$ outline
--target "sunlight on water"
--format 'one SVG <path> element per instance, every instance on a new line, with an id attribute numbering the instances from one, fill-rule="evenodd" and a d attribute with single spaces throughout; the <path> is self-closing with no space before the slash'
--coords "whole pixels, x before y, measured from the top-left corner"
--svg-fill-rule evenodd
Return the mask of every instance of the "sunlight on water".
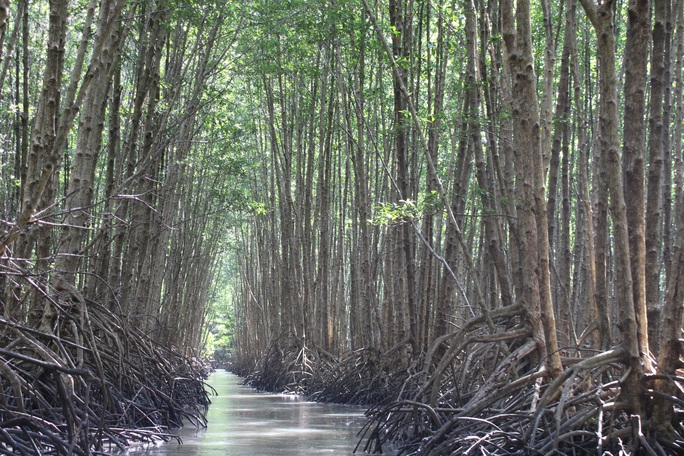
<path id="1" fill-rule="evenodd" d="M 239 377 L 224 371 L 216 371 L 208 381 L 218 392 L 218 396 L 214 396 L 208 414 L 208 429 L 184 428 L 178 432 L 184 444 L 170 443 L 129 449 L 127 456 L 214 456 L 252 456 L 337 455 L 351 455 L 358 441 L 357 434 L 365 422 L 362 408 L 358 407 L 308 402 L 299 397 L 291 395 L 262 394 L 239 386 Z"/>

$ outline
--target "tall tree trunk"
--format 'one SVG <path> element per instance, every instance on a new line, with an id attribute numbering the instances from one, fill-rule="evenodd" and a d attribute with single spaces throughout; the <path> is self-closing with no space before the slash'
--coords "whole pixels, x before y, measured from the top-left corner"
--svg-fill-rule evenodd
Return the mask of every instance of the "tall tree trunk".
<path id="1" fill-rule="evenodd" d="M 568 144 L 569 138 L 570 68 L 571 42 L 576 39 L 574 29 L 571 24 L 571 9 L 568 5 L 566 13 L 563 43 L 555 112 L 555 120 L 553 134 L 551 141 L 550 164 L 548 174 L 548 200 L 547 207 L 549 247 L 552 256 L 554 252 L 557 197 L 559 193 L 558 188 L 559 173 L 561 162 L 561 151 L 563 150 L 563 160 L 567 160 L 568 149 L 563 147 Z M 571 331 L 570 326 L 570 306 L 567 295 L 563 292 L 565 285 L 562 279 L 565 275 L 559 270 L 559 280 L 551 281 L 556 283 L 555 302 L 557 311 L 561 320 L 559 326 L 561 341 L 561 345 L 567 346 L 569 342 L 568 337 Z M 565 189 L 566 180 L 562 179 L 562 194 Z M 560 231 L 569 228 L 561 222 Z M 548 4 L 545 8 L 545 23 L 547 14 Z M 547 30 L 547 42 L 551 31 Z M 546 75 L 545 79 L 551 77 L 553 75 Z M 563 202 L 566 197 L 563 193 Z M 561 257 L 557 253 L 556 258 Z M 547 43 L 547 52 L 549 47 Z M 565 238 L 559 235 L 561 239 Z"/>
<path id="2" fill-rule="evenodd" d="M 22 195 L 21 212 L 17 218 L 17 227 L 23 231 L 27 228 L 35 212 L 42 208 L 40 204 L 43 199 L 43 194 L 51 181 L 52 174 L 56 171 L 60 157 L 60 151 L 55 151 L 54 146 L 59 122 L 58 113 L 60 102 L 60 91 L 63 72 L 64 51 L 68 13 L 68 2 L 61 0 L 51 0 L 50 5 L 50 21 L 48 31 L 47 56 L 43 74 L 42 89 L 35 116 L 30 142 L 30 147 L 26 163 L 26 185 Z M 21 258 L 30 258 L 33 242 L 32 235 L 28 233 L 20 237 L 19 245 L 15 247 L 15 255 Z M 3 240 L 3 245 L 8 245 L 14 240 L 9 236 Z"/>
<path id="3" fill-rule="evenodd" d="M 550 376 L 556 379 L 562 371 L 557 339 L 555 317 L 550 288 L 550 274 L 548 230 L 543 162 L 541 147 L 540 119 L 538 110 L 530 25 L 530 3 L 526 0 L 517 0 L 515 9 L 510 0 L 506 0 L 502 5 L 502 24 L 504 43 L 508 53 L 508 63 L 513 84 L 512 114 L 513 118 L 513 145 L 516 161 L 516 206 L 519 219 L 518 223 L 521 265 L 525 273 L 522 279 L 523 289 L 520 298 L 524 304 L 527 317 L 530 322 L 540 357 L 544 360 Z"/>
<path id="4" fill-rule="evenodd" d="M 496 278 L 501 291 L 502 305 L 508 306 L 513 304 L 512 287 L 509 276 L 507 260 L 504 253 L 504 243 L 500 236 L 500 231 L 497 225 L 495 216 L 500 213 L 500 209 L 494 197 L 499 193 L 495 187 L 497 181 L 495 177 L 496 173 L 489 172 L 486 168 L 486 158 L 482 147 L 481 130 L 479 115 L 481 100 L 479 88 L 482 84 L 479 68 L 478 37 L 476 18 L 477 11 L 472 0 L 466 3 L 466 24 L 468 59 L 468 86 L 466 93 L 469 107 L 468 116 L 471 146 L 474 154 L 478 184 L 481 189 L 480 196 L 485 234 L 485 242 L 496 273 Z"/>
<path id="5" fill-rule="evenodd" d="M 44 227 L 29 227 L 35 221 L 33 217 L 40 210 L 48 208 L 52 202 L 54 176 L 59 166 L 61 150 L 56 146 L 59 122 L 60 92 L 63 73 L 65 44 L 68 13 L 68 2 L 60 0 L 50 1 L 50 18 L 47 42 L 47 54 L 43 76 L 42 88 L 35 115 L 27 158 L 25 163 L 26 171 L 25 186 L 22 191 L 22 198 L 20 210 L 15 227 L 2 236 L 2 251 L 9 247 L 17 258 L 30 259 L 35 251 L 40 268 L 46 268 L 49 258 L 51 246 L 48 229 Z M 43 299 L 36 294 L 36 299 L 30 303 L 29 316 L 29 323 L 36 326 L 43 318 Z M 10 315 L 17 312 L 11 299 L 4 313 Z M 40 238 L 44 244 L 35 245 Z"/>
<path id="6" fill-rule="evenodd" d="M 432 121 L 429 125 L 428 134 L 428 152 L 434 162 L 438 162 L 444 103 L 447 57 L 445 42 L 445 25 L 442 15 L 438 15 L 436 43 L 430 37 L 431 29 L 430 20 L 432 16 L 428 6 L 427 17 L 425 27 L 429 45 L 434 46 L 434 64 L 432 53 L 428 53 L 428 60 L 426 65 L 428 69 L 428 78 L 432 77 L 428 82 L 428 105 L 431 113 Z M 426 210 L 421 225 L 422 237 L 431 247 L 423 246 L 420 264 L 421 278 L 419 282 L 421 287 L 417 298 L 419 302 L 418 314 L 421 321 L 419 335 L 421 351 L 431 343 L 431 328 L 430 322 L 431 308 L 436 298 L 434 291 L 437 283 L 438 269 L 433 255 L 430 250 L 435 243 L 436 231 L 435 227 L 436 221 L 432 210 Z M 427 174 L 425 188 L 425 198 L 433 198 L 438 192 L 438 184 L 434 175 Z M 442 8 L 442 0 L 437 8 Z"/>
<path id="7" fill-rule="evenodd" d="M 551 157 L 553 122 L 552 115 L 554 84 L 554 67 L 556 59 L 556 51 L 557 45 L 553 30 L 553 20 L 550 8 L 551 4 L 550 0 L 544 0 L 541 2 L 544 30 L 544 63 L 542 80 L 543 84 L 542 96 L 540 108 L 541 134 L 541 146 L 544 175 L 545 180 Z M 563 90 L 562 81 L 559 84 L 559 90 Z M 550 219 L 554 214 L 549 214 Z"/>
<path id="8" fill-rule="evenodd" d="M 680 357 L 683 349 L 681 335 L 684 313 L 684 229 L 680 229 L 684 226 L 684 191 L 678 188 L 676 196 L 679 228 L 673 252 L 673 262 L 671 266 L 671 274 L 668 282 L 664 308 L 657 373 L 665 377 L 656 380 L 654 390 L 661 394 L 654 398 L 653 425 L 656 432 L 662 436 L 677 436 L 672 424 L 675 412 L 673 404 L 669 397 L 677 398 L 681 393 L 681 386 L 676 384 L 674 380 L 681 365 Z"/>
<path id="9" fill-rule="evenodd" d="M 134 301 L 140 277 L 140 268 L 146 256 L 148 231 L 153 184 L 158 178 L 160 150 L 154 147 L 155 134 L 159 131 L 160 115 L 158 111 L 160 87 L 162 48 L 168 37 L 163 27 L 164 14 L 155 10 L 142 26 L 142 50 L 138 64 L 136 78 L 137 84 L 131 125 L 122 152 L 125 164 L 124 177 L 125 181 L 135 180 L 133 187 L 138 198 L 123 201 L 117 210 L 117 216 L 122 218 L 128 215 L 133 223 L 117 227 L 117 239 L 115 243 L 115 258 L 121 263 L 112 270 L 112 279 L 118 279 L 114 284 L 118 293 L 122 312 L 128 316 L 136 312 Z M 132 324 L 141 323 L 140 319 L 133 319 Z"/>
<path id="10" fill-rule="evenodd" d="M 646 125 L 644 120 L 645 106 L 646 74 L 648 59 L 650 0 L 630 0 L 628 7 L 628 23 L 624 62 L 625 74 L 624 144 L 623 153 L 624 184 L 626 189 L 625 198 L 629 236 L 630 260 L 633 283 L 633 296 L 637 320 L 641 320 L 647 316 L 642 314 L 646 307 L 646 268 L 644 178 L 644 154 Z M 640 346 L 648 347 L 647 334 L 640 334 Z"/>
<path id="11" fill-rule="evenodd" d="M 654 398 L 653 421 L 654 430 L 660 435 L 670 437 L 677 435 L 673 427 L 673 419 L 675 419 L 675 410 L 672 403 L 666 396 L 678 397 L 682 388 L 673 381 L 677 374 L 677 369 L 681 367 L 682 342 L 681 331 L 684 315 L 684 192 L 681 179 L 682 147 L 682 117 L 684 111 L 682 101 L 682 88 L 677 83 L 675 96 L 677 107 L 677 120 L 672 143 L 675 145 L 673 152 L 676 172 L 675 199 L 675 211 L 676 217 L 673 221 L 678 228 L 667 276 L 665 299 L 662 315 L 662 326 L 660 335 L 657 374 L 667 376 L 655 382 L 654 390 L 664 394 Z M 675 74 L 675 80 L 681 81 L 682 73 L 682 60 L 684 53 L 684 2 L 680 1 L 676 2 L 677 44 Z"/>
<path id="12" fill-rule="evenodd" d="M 395 138 L 394 151 L 395 182 L 397 187 L 398 201 L 411 199 L 412 195 L 409 179 L 409 161 L 411 157 L 409 150 L 409 136 L 410 121 L 407 114 L 408 110 L 408 102 L 402 89 L 402 85 L 408 81 L 409 72 L 406 66 L 402 65 L 397 73 L 393 73 Z M 400 226 L 397 235 L 401 253 L 397 259 L 398 275 L 398 287 L 394 305 L 399 306 L 404 310 L 400 313 L 408 320 L 408 333 L 401 332 L 401 339 L 408 337 L 411 342 L 414 353 L 417 353 L 417 321 L 415 295 L 415 265 L 413 255 L 414 249 L 413 236 L 410 223 L 405 223 Z M 389 5 L 390 23 L 396 32 L 392 36 L 392 48 L 394 55 L 406 62 L 410 59 L 412 41 L 411 16 L 411 0 L 390 0 Z"/>
<path id="13" fill-rule="evenodd" d="M 348 137 L 354 180 L 352 224 L 355 228 L 352 234 L 352 242 L 357 254 L 350 258 L 352 270 L 356 278 L 355 283 L 358 302 L 353 301 L 351 305 L 357 307 L 356 315 L 362 315 L 363 328 L 360 335 L 364 339 L 362 345 L 368 347 L 379 348 L 381 338 L 377 302 L 372 285 L 373 281 L 371 269 L 372 248 L 371 237 L 371 227 L 367 221 L 371 219 L 370 180 L 368 165 L 368 155 L 366 151 L 366 138 L 367 121 L 364 116 L 365 102 L 364 94 L 366 77 L 365 65 L 366 47 L 365 39 L 349 36 L 353 44 L 358 50 L 359 56 L 358 64 L 353 67 L 351 90 L 353 95 L 352 99 L 345 102 L 344 106 L 350 104 L 354 115 L 354 122 L 348 114 L 347 126 L 350 136 L 355 130 L 356 138 Z M 342 95 L 345 100 L 347 91 L 343 89 Z M 337 49 L 338 56 L 341 49 Z"/>
<path id="14" fill-rule="evenodd" d="M 653 0 L 654 18 L 652 35 L 653 43 L 653 49 L 651 57 L 651 81 L 649 131 L 649 155 L 647 199 L 646 204 L 646 219 L 648 223 L 645 229 L 645 264 L 646 275 L 645 280 L 645 301 L 644 306 L 648 308 L 648 321 L 653 322 L 648 325 L 646 335 L 657 344 L 659 340 L 659 325 L 662 313 L 662 305 L 660 295 L 660 286 L 662 243 L 662 186 L 664 170 L 663 156 L 665 124 L 664 114 L 665 68 L 671 64 L 665 61 L 666 49 L 671 44 L 666 42 L 667 33 L 666 22 L 671 12 L 670 0 Z"/>
<path id="15" fill-rule="evenodd" d="M 78 134 L 66 201 L 67 214 L 59 243 L 55 267 L 62 278 L 72 285 L 76 285 L 76 274 L 81 257 L 81 248 L 87 236 L 89 227 L 92 223 L 91 205 L 93 204 L 96 168 L 102 143 L 102 137 L 106 104 L 112 76 L 120 54 L 117 30 L 109 26 L 111 22 L 118 22 L 124 2 L 112 3 L 104 0 L 100 7 L 97 32 L 93 47 L 100 52 L 92 56 L 91 67 L 92 80 L 85 95 L 78 127 Z"/>
<path id="16" fill-rule="evenodd" d="M 571 69 L 573 77 L 575 111 L 576 115 L 578 152 L 579 205 L 584 221 L 582 229 L 584 233 L 583 239 L 587 247 L 585 265 L 587 272 L 586 296 L 588 317 L 585 321 L 589 326 L 593 320 L 597 322 L 598 333 L 596 348 L 606 348 L 610 345 L 611 337 L 611 328 L 608 310 L 606 306 L 605 297 L 601 300 L 597 299 L 597 268 L 596 245 L 597 239 L 594 235 L 594 220 L 590 189 L 588 150 L 589 146 L 586 131 L 582 92 L 582 79 L 579 72 L 579 59 L 576 36 L 577 24 L 577 0 L 570 0 L 568 7 L 570 21 L 567 25 L 573 29 L 573 38 L 570 43 L 571 47 Z"/>
<path id="17" fill-rule="evenodd" d="M 675 89 L 675 128 L 672 142 L 673 146 L 672 155 L 674 174 L 674 187 L 675 191 L 682 186 L 684 175 L 683 165 L 684 161 L 682 142 L 684 135 L 684 90 L 680 84 L 676 84 Z M 684 74 L 684 1 L 679 0 L 677 4 L 676 17 L 677 15 L 676 28 L 676 43 L 677 43 L 674 81 L 681 81 Z M 678 220 L 678 215 L 679 207 L 675 202 L 673 214 L 673 220 Z M 668 268 L 668 284 L 670 274 Z"/>
<path id="18" fill-rule="evenodd" d="M 616 58 L 615 54 L 614 3 L 610 1 L 597 5 L 590 0 L 580 0 L 598 36 L 600 71 L 600 128 L 601 172 L 605 173 L 610 201 L 610 212 L 612 221 L 615 253 L 615 276 L 621 279 L 615 282 L 621 342 L 628 354 L 629 373 L 622 386 L 620 407 L 640 415 L 644 412 L 641 397 L 643 371 L 640 341 L 633 296 L 633 284 L 630 265 L 629 240 L 621 163 L 618 151 L 620 143 L 618 129 Z"/>

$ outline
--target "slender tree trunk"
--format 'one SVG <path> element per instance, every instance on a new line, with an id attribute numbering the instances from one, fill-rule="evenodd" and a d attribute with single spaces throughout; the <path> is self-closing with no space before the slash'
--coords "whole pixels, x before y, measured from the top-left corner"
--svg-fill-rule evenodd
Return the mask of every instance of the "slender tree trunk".
<path id="1" fill-rule="evenodd" d="M 400 331 L 400 339 L 409 338 L 415 353 L 417 349 L 417 321 L 415 295 L 415 268 L 413 254 L 414 248 L 412 240 L 413 236 L 409 222 L 400 226 L 397 236 L 401 254 L 397 259 L 398 274 L 397 293 L 394 298 L 394 305 L 399 306 L 404 310 L 399 314 L 405 317 L 408 323 L 408 333 Z M 408 103 L 402 90 L 401 86 L 408 81 L 408 69 L 402 65 L 399 70 L 399 74 L 393 73 L 395 137 L 394 152 L 395 166 L 398 200 L 406 200 L 412 197 L 409 179 L 409 161 L 411 157 L 409 150 L 409 131 L 410 121 L 407 115 L 408 109 Z M 406 2 L 399 0 L 390 0 L 389 4 L 390 24 L 397 31 L 392 37 L 392 49 L 394 54 L 406 62 L 410 57 L 412 37 L 410 10 Z"/>
<path id="2" fill-rule="evenodd" d="M 594 236 L 594 216 L 590 190 L 589 167 L 589 160 L 587 152 L 589 146 L 586 131 L 582 92 L 582 81 L 579 71 L 579 60 L 576 35 L 577 27 L 577 0 L 570 0 L 568 7 L 570 18 L 569 26 L 573 31 L 573 38 L 570 43 L 571 47 L 571 69 L 573 77 L 575 111 L 576 115 L 578 152 L 578 169 L 579 205 L 584 221 L 582 230 L 585 233 L 583 237 L 586 247 L 586 259 L 584 263 L 587 270 L 586 275 L 587 279 L 586 290 L 587 307 L 588 314 L 585 321 L 589 326 L 593 321 L 597 321 L 598 335 L 595 347 L 607 348 L 610 344 L 611 338 L 611 327 L 604 294 L 602 300 L 597 299 L 597 265 L 596 242 L 603 238 Z"/>
<path id="3" fill-rule="evenodd" d="M 568 149 L 563 147 L 569 142 L 569 138 L 570 70 L 571 41 L 577 39 L 574 35 L 575 31 L 571 24 L 571 11 L 569 5 L 566 11 L 563 45 L 555 112 L 556 120 L 551 141 L 550 164 L 548 174 L 548 201 L 547 205 L 549 248 L 552 255 L 554 254 L 557 197 L 559 193 L 558 189 L 559 171 L 561 163 L 561 153 L 563 149 L 563 165 L 567 159 Z M 569 342 L 568 337 L 570 333 L 570 304 L 567 296 L 564 292 L 565 284 L 562 278 L 566 275 L 559 271 L 560 281 L 554 280 L 556 284 L 555 300 L 556 308 L 561 319 L 559 326 L 561 341 L 561 345 L 567 346 Z M 562 185 L 563 200 L 565 203 L 565 188 L 566 179 L 561 179 Z M 570 227 L 561 222 L 560 232 Z M 545 23 L 547 14 L 548 4 L 544 8 L 545 14 Z M 547 30 L 547 43 L 549 40 L 550 30 Z M 561 240 L 565 239 L 562 235 L 558 235 Z M 552 74 L 545 77 L 552 79 Z M 548 53 L 549 44 L 546 47 Z M 561 257 L 557 253 L 556 258 Z"/>
<path id="4" fill-rule="evenodd" d="M 444 259 L 445 263 L 441 277 L 434 314 L 435 325 L 434 338 L 447 334 L 448 330 L 448 323 L 456 314 L 457 295 L 463 297 L 463 284 L 455 279 L 452 274 L 457 275 L 459 271 L 459 236 L 454 225 L 450 222 L 446 227 L 444 239 Z M 469 143 L 467 134 L 468 122 L 464 119 L 462 124 L 452 135 L 454 163 L 456 170 L 453 179 L 453 199 L 450 203 L 452 207 L 452 213 L 458 217 L 457 221 L 462 227 L 465 204 L 465 197 L 472 170 L 472 148 Z M 463 104 L 463 111 L 468 113 L 471 99 L 465 98 Z"/>
<path id="5" fill-rule="evenodd" d="M 538 112 L 530 26 L 530 3 L 526 0 L 518 0 L 514 10 L 512 2 L 506 1 L 502 6 L 503 37 L 508 53 L 508 63 L 513 83 L 513 146 L 516 159 L 516 206 L 519 219 L 518 224 L 521 261 L 522 269 L 526 272 L 522 279 L 523 286 L 521 299 L 524 304 L 527 317 L 530 322 L 540 357 L 544 359 L 550 376 L 555 379 L 562 371 L 557 339 L 555 317 L 550 289 L 550 273 L 548 231 L 543 163 L 541 146 L 540 117 Z"/>
<path id="6" fill-rule="evenodd" d="M 485 242 L 494 267 L 498 284 L 501 289 L 501 296 L 504 307 L 512 304 L 511 286 L 508 270 L 507 260 L 504 254 L 504 243 L 500 236 L 495 217 L 501 212 L 497 202 L 493 197 L 499 192 L 494 188 L 497 182 L 491 172 L 486 169 L 486 158 L 482 146 L 479 113 L 481 101 L 479 88 L 482 82 L 480 78 L 476 15 L 477 11 L 473 2 L 471 1 L 466 4 L 466 24 L 468 59 L 468 86 L 466 94 L 470 108 L 468 112 L 470 139 L 474 154 L 478 184 L 481 189 L 480 195 L 485 233 Z"/>
<path id="7" fill-rule="evenodd" d="M 620 168 L 617 99 L 617 87 L 614 22 L 614 4 L 611 0 L 598 6 L 590 0 L 580 0 L 598 35 L 600 71 L 600 128 L 601 172 L 605 173 L 610 201 L 610 210 L 613 227 L 615 258 L 614 274 L 621 279 L 615 283 L 619 320 L 618 326 L 620 330 L 621 342 L 628 354 L 629 375 L 622 384 L 620 407 L 642 416 L 644 411 L 641 399 L 641 380 L 643 376 L 641 349 L 633 297 L 633 283 L 631 273 L 627 219 L 622 173 Z"/>
<path id="8" fill-rule="evenodd" d="M 628 7 L 628 26 L 624 60 L 625 76 L 625 93 L 623 166 L 624 170 L 625 198 L 629 236 L 630 260 L 633 283 L 633 295 L 638 321 L 646 316 L 642 314 L 646 304 L 646 269 L 644 178 L 644 154 L 646 125 L 644 120 L 645 106 L 646 73 L 648 61 L 649 27 L 650 0 L 631 0 Z M 648 347 L 647 335 L 640 336 L 640 345 Z"/>
<path id="9" fill-rule="evenodd" d="M 662 314 L 662 325 L 660 337 L 657 373 L 667 377 L 655 381 L 654 390 L 664 394 L 654 398 L 653 426 L 658 435 L 670 437 L 676 436 L 672 423 L 675 418 L 675 410 L 672 403 L 666 396 L 677 397 L 681 388 L 672 380 L 677 374 L 677 369 L 681 367 L 682 340 L 681 331 L 684 315 L 684 194 L 681 178 L 682 148 L 681 149 L 683 108 L 682 99 L 682 88 L 677 83 L 675 96 L 677 107 L 677 120 L 672 143 L 675 145 L 673 152 L 676 172 L 674 223 L 678 228 L 672 252 L 672 260 L 668 269 L 664 308 Z M 675 80 L 681 81 L 682 73 L 682 60 L 684 53 L 684 2 L 676 2 L 677 44 L 675 74 Z"/>
<path id="10" fill-rule="evenodd" d="M 675 51 L 676 40 L 674 33 L 677 11 L 680 7 L 680 0 L 673 0 L 666 24 L 666 43 L 664 88 L 665 88 L 663 111 L 663 155 L 664 169 L 662 187 L 662 264 L 661 275 L 664 274 L 666 284 L 671 262 L 673 230 L 675 223 L 673 216 L 673 169 L 666 165 L 673 163 L 672 127 L 676 121 L 673 117 L 673 83 L 672 76 L 676 66 Z M 653 352 L 658 354 L 659 340 L 650 341 L 650 347 Z M 654 326 L 654 322 L 649 315 L 649 323 L 650 327 Z M 660 302 L 664 301 L 661 293 Z"/>
<path id="11" fill-rule="evenodd" d="M 447 58 L 445 48 L 445 28 L 443 19 L 440 14 L 437 19 L 437 30 L 436 43 L 432 42 L 430 35 L 430 8 L 428 8 L 426 26 L 429 44 L 435 46 L 434 63 L 432 63 L 432 54 L 428 53 L 428 77 L 433 77 L 429 82 L 428 101 L 429 107 L 433 121 L 429 124 L 428 137 L 428 153 L 432 158 L 433 162 L 437 162 L 439 157 L 439 150 L 444 104 L 446 69 Z M 423 246 L 420 270 L 421 274 L 421 289 L 418 295 L 419 305 L 418 314 L 421 320 L 419 336 L 421 351 L 431 344 L 431 334 L 430 321 L 431 309 L 436 297 L 434 291 L 437 283 L 438 269 L 433 255 L 428 247 Z M 423 238 L 431 245 L 435 245 L 436 232 L 435 227 L 436 221 L 432 210 L 426 210 L 421 225 Z M 438 193 L 438 184 L 435 176 L 429 174 L 426 178 L 426 198 L 434 198 Z M 440 1 L 439 9 L 444 2 Z M 432 71 L 431 65 L 435 65 Z"/>
<path id="12" fill-rule="evenodd" d="M 15 229 L 3 234 L 2 241 L 2 252 L 8 247 L 12 248 L 15 257 L 29 259 L 35 251 L 39 267 L 45 268 L 49 259 L 51 244 L 49 238 L 45 246 L 47 228 L 41 227 L 30 229 L 35 213 L 51 205 L 54 181 L 54 175 L 59 167 L 60 151 L 56 149 L 57 128 L 59 122 L 60 91 L 63 72 L 65 43 L 68 14 L 68 3 L 60 0 L 50 1 L 50 18 L 47 42 L 47 54 L 43 76 L 42 88 L 35 115 L 26 162 L 26 173 L 25 186 L 22 192 L 21 206 Z M 43 300 L 36 294 L 36 299 L 30 303 L 29 323 L 36 326 L 43 318 Z M 4 312 L 9 315 L 14 314 L 17 310 L 10 303 Z M 35 245 L 38 239 L 43 240 L 43 244 Z"/>
<path id="13" fill-rule="evenodd" d="M 663 317 L 659 356 L 657 373 L 666 377 L 656 380 L 654 389 L 663 395 L 654 398 L 655 405 L 653 412 L 653 426 L 656 432 L 662 436 L 676 436 L 672 424 L 675 412 L 673 404 L 667 397 L 677 397 L 681 390 L 674 380 L 681 365 L 680 358 L 682 351 L 681 331 L 684 314 L 684 229 L 680 228 L 673 251 L 673 262 L 671 268 L 671 274 L 668 282 Z M 677 222 L 679 227 L 684 226 L 684 192 L 679 188 L 676 197 L 679 218 Z"/>
<path id="14" fill-rule="evenodd" d="M 666 42 L 667 35 L 666 22 L 671 13 L 670 0 L 653 0 L 654 18 L 652 35 L 653 43 L 653 50 L 651 55 L 650 108 L 649 128 L 650 134 L 648 146 L 649 150 L 648 182 L 646 208 L 646 219 L 648 223 L 645 228 L 645 268 L 646 272 L 645 283 L 645 301 L 644 305 L 648 310 L 648 321 L 652 321 L 648 328 L 644 327 L 646 334 L 643 338 L 648 337 L 657 344 L 659 340 L 659 324 L 662 313 L 662 305 L 660 297 L 660 286 L 662 243 L 662 186 L 664 170 L 664 145 L 665 121 L 664 117 L 665 68 L 671 64 L 665 61 L 666 49 L 671 44 Z"/>
<path id="15" fill-rule="evenodd" d="M 102 137 L 106 104 L 112 76 L 120 54 L 118 47 L 117 30 L 108 27 L 109 23 L 118 21 L 123 3 L 113 4 L 106 1 L 101 4 L 97 30 L 94 46 L 101 53 L 92 57 L 91 66 L 93 77 L 85 96 L 78 127 L 78 134 L 66 201 L 67 214 L 59 244 L 55 266 L 62 278 L 72 285 L 76 285 L 76 274 L 81 257 L 81 249 L 93 220 L 91 212 L 94 196 L 95 174 L 102 142 Z"/>
<path id="16" fill-rule="evenodd" d="M 543 86 L 542 97 L 540 109 L 541 131 L 541 143 L 544 177 L 546 180 L 546 174 L 549 168 L 550 156 L 552 145 L 552 132 L 554 125 L 552 118 L 553 97 L 554 85 L 554 67 L 556 59 L 556 40 L 554 36 L 551 12 L 551 2 L 548 0 L 543 0 L 541 3 L 545 35 L 543 78 L 542 76 Z M 559 91 L 563 89 L 562 80 L 559 84 Z M 553 214 L 549 214 L 549 219 L 553 217 Z"/>
<path id="17" fill-rule="evenodd" d="M 674 173 L 674 186 L 675 190 L 681 187 L 684 175 L 683 166 L 684 160 L 682 144 L 682 139 L 684 136 L 684 91 L 680 83 L 675 85 L 675 128 L 672 142 L 673 146 L 672 156 Z M 684 76 L 683 65 L 684 67 L 684 1 L 680 0 L 677 4 L 676 39 L 677 47 L 674 80 L 681 81 Z M 673 220 L 678 220 L 679 214 L 678 215 L 679 207 L 675 202 L 673 214 Z M 668 268 L 668 279 L 667 283 L 669 283 L 670 273 Z"/>
<path id="18" fill-rule="evenodd" d="M 372 250 L 371 237 L 371 226 L 367 223 L 371 216 L 370 189 L 368 163 L 366 148 L 366 138 L 367 121 L 364 115 L 365 101 L 363 93 L 366 76 L 365 68 L 366 44 L 364 38 L 357 41 L 355 37 L 350 36 L 358 50 L 360 56 L 358 64 L 353 68 L 352 81 L 353 99 L 342 105 L 347 106 L 350 102 L 354 115 L 353 123 L 350 114 L 347 123 L 349 134 L 356 132 L 355 138 L 348 138 L 353 173 L 354 201 L 352 217 L 354 229 L 352 244 L 357 247 L 356 254 L 350 259 L 356 279 L 357 301 L 353 301 L 352 305 L 359 307 L 355 315 L 362 315 L 363 328 L 360 336 L 364 338 L 363 345 L 367 347 L 378 348 L 381 340 L 377 303 L 372 286 L 371 265 Z M 342 96 L 345 97 L 346 91 L 343 87 Z M 341 51 L 337 49 L 338 56 Z"/>
<path id="19" fill-rule="evenodd" d="M 160 115 L 158 111 L 162 49 L 167 37 L 163 29 L 164 15 L 154 11 L 149 21 L 145 21 L 142 32 L 143 41 L 139 65 L 139 72 L 136 76 L 137 88 L 134 102 L 132 122 L 122 153 L 125 157 L 126 168 L 124 174 L 126 181 L 139 177 L 134 186 L 137 199 L 125 200 L 117 210 L 117 215 L 122 219 L 127 213 L 133 222 L 128 226 L 120 226 L 117 231 L 119 237 L 115 244 L 115 258 L 120 258 L 121 266 L 114 269 L 113 279 L 120 277 L 119 281 L 115 282 L 122 313 L 128 316 L 136 312 L 134 301 L 140 281 L 140 268 L 146 256 L 153 182 L 158 180 L 159 163 L 156 159 L 153 164 L 145 165 L 158 152 L 153 148 L 155 135 L 159 130 Z M 132 324 L 141 323 L 138 318 Z"/>
<path id="20" fill-rule="evenodd" d="M 52 175 L 57 168 L 60 157 L 59 151 L 54 151 L 54 145 L 57 133 L 56 128 L 59 122 L 58 115 L 61 83 L 63 74 L 63 63 L 67 21 L 68 15 L 67 10 L 68 2 L 61 0 L 51 0 L 50 5 L 50 21 L 48 31 L 47 57 L 44 69 L 41 95 L 39 99 L 30 140 L 30 146 L 26 163 L 26 185 L 22 195 L 21 212 L 17 219 L 17 227 L 23 230 L 27 228 L 37 210 L 41 209 L 40 204 L 43 199 L 43 194 L 50 183 Z M 15 249 L 15 254 L 21 258 L 29 258 L 33 247 L 33 239 L 31 234 L 20 235 L 20 243 Z M 3 244 L 8 245 L 12 239 L 3 239 Z"/>

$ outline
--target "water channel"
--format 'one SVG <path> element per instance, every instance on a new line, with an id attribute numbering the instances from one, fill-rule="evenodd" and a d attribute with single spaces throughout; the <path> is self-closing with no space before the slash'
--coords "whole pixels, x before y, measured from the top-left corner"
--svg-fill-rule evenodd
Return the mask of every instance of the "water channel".
<path id="1" fill-rule="evenodd" d="M 262 393 L 239 385 L 240 378 L 221 369 L 210 376 L 208 382 L 219 394 L 213 397 L 208 413 L 208 425 L 205 430 L 188 426 L 178 432 L 183 444 L 172 442 L 154 446 L 132 448 L 125 454 L 132 456 L 259 456 L 352 455 L 358 440 L 357 434 L 365 422 L 362 407 L 314 403 L 297 396 Z M 357 454 L 363 454 L 362 445 Z"/>

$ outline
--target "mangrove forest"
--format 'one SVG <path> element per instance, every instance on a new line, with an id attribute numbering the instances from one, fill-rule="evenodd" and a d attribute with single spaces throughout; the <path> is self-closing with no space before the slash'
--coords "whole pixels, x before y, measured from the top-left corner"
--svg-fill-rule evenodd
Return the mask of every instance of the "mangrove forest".
<path id="1" fill-rule="evenodd" d="M 245 384 L 264 391 L 297 393 L 313 400 L 366 406 L 368 421 L 360 431 L 357 452 L 409 455 L 684 455 L 684 0 L 0 0 L 0 455 L 111 455 L 136 443 L 170 441 L 179 425 L 204 427 L 212 390 L 206 376 L 217 366 L 241 375 Z"/>

